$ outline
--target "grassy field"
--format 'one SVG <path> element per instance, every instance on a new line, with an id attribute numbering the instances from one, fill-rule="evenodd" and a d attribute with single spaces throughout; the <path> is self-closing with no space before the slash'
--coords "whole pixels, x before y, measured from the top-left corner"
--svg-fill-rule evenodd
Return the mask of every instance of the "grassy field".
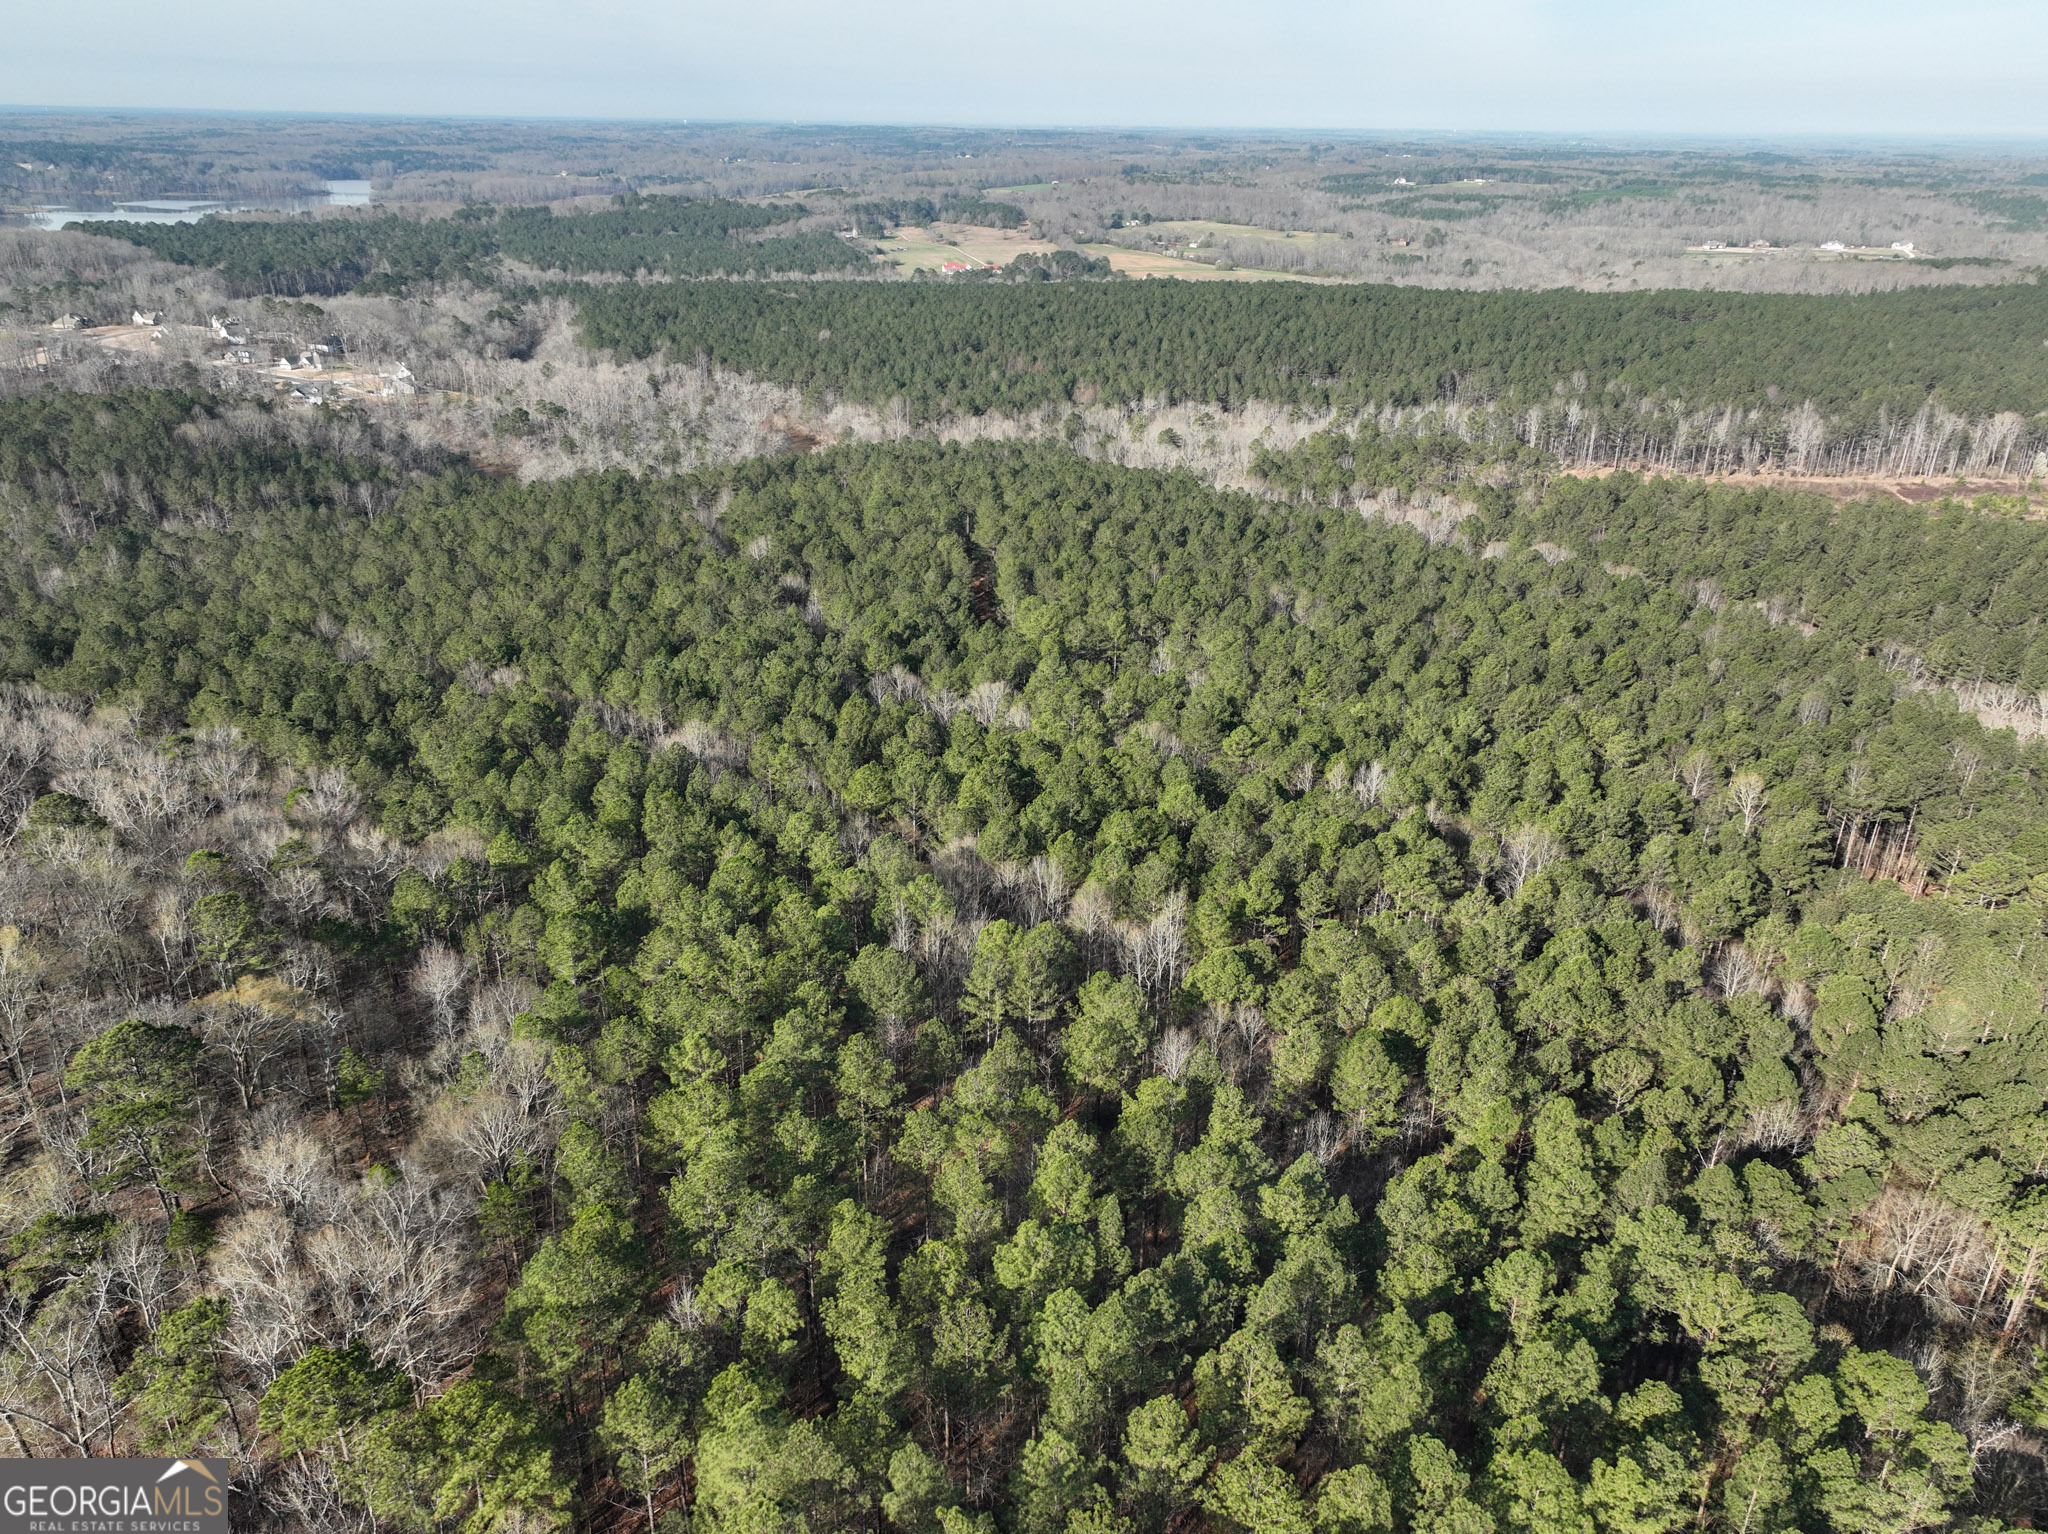
<path id="1" fill-rule="evenodd" d="M 1227 241 L 1256 241 L 1297 246 L 1314 262 L 1314 248 L 1343 243 L 1343 236 L 1300 231 L 1289 231 L 1209 220 L 1173 220 L 1126 228 L 1123 237 L 1147 237 L 1168 242 L 1169 250 L 1133 250 L 1108 244 L 1088 247 L 1091 254 L 1109 257 L 1116 269 L 1134 276 L 1180 276 L 1194 279 L 1239 280 L 1322 280 L 1291 271 L 1244 267 L 1233 270 L 1218 270 L 1209 264 L 1184 258 L 1175 251 L 1215 251 Z"/>
<path id="2" fill-rule="evenodd" d="M 1173 277 L 1194 280 L 1239 281 L 1262 281 L 1283 280 L 1325 282 L 1335 279 L 1310 277 L 1295 273 L 1253 268 L 1219 269 L 1214 265 L 1157 252 L 1133 251 L 1118 246 L 1095 244 L 1080 246 L 1089 256 L 1108 259 L 1115 270 L 1130 277 Z"/>
<path id="3" fill-rule="evenodd" d="M 887 261 L 904 270 L 941 270 L 948 261 L 966 260 L 970 265 L 1005 265 L 1022 253 L 1055 249 L 1055 243 L 1023 233 L 966 225 L 935 225 L 930 227 L 898 226 L 877 243 Z M 1161 252 L 1137 251 L 1099 243 L 1082 247 L 1090 256 L 1108 259 L 1116 271 L 1132 277 L 1175 277 L 1193 280 L 1318 280 L 1287 272 L 1248 268 L 1221 270 L 1210 264 Z M 1172 228 L 1227 229 L 1243 227 L 1183 221 Z"/>
<path id="4" fill-rule="evenodd" d="M 1124 233 L 1208 246 L 1226 240 L 1258 240 L 1312 245 L 1319 242 L 1341 241 L 1343 236 L 1305 231 L 1283 231 L 1256 226 L 1205 220 L 1154 221 L 1149 225 L 1127 226 Z"/>
<path id="5" fill-rule="evenodd" d="M 971 265 L 1004 265 L 1023 252 L 1053 250 L 1054 242 L 1034 238 L 1023 232 L 964 225 L 935 225 L 930 227 L 900 226 L 891 230 L 888 237 L 878 242 L 885 259 L 906 270 L 940 270 L 947 261 L 964 260 Z"/>

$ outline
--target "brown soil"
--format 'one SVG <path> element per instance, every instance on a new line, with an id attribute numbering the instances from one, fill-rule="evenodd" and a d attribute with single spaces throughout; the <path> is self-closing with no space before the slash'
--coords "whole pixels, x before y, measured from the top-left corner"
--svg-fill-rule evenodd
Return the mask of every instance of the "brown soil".
<path id="1" fill-rule="evenodd" d="M 1738 472 L 1712 475 L 1678 474 L 1672 477 L 1696 478 L 1740 488 L 1774 488 L 1821 494 L 1842 502 L 1873 496 L 1891 496 L 1910 504 L 1923 504 L 1951 498 L 1968 500 L 1986 494 L 2026 498 L 2031 519 L 2039 519 L 2048 514 L 2048 496 L 2024 480 L 1963 480 L 1933 477 L 1886 478 L 1807 476 L 1771 472 L 1751 473 Z M 1606 466 L 1567 469 L 1559 472 L 1576 478 L 1601 478 L 1621 471 L 1663 475 L 1671 471 L 1641 466 Z"/>
<path id="2" fill-rule="evenodd" d="M 828 441 L 800 423 L 791 421 L 786 416 L 778 414 L 770 417 L 763 423 L 764 428 L 781 433 L 787 442 L 789 451 L 800 453 L 810 453 L 818 451 L 830 445 Z"/>

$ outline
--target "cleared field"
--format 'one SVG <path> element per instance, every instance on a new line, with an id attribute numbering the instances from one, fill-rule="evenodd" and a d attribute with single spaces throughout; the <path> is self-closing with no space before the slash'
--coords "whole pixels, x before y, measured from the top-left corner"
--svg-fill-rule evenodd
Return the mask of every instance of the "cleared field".
<path id="1" fill-rule="evenodd" d="M 940 270 L 947 261 L 965 260 L 971 265 L 1003 265 L 1025 252 L 1047 251 L 1056 248 L 1054 242 L 1032 237 L 1023 232 L 964 225 L 935 225 L 928 228 L 904 225 L 891 230 L 889 236 L 878 242 L 884 259 L 906 270 Z"/>
<path id="2" fill-rule="evenodd" d="M 878 243 L 884 259 L 904 270 L 942 270 L 947 262 L 964 260 L 972 266 L 1005 265 L 1022 253 L 1054 250 L 1057 244 L 1022 232 L 963 225 L 935 225 L 928 228 L 900 225 Z M 1210 264 L 1159 252 L 1130 250 L 1116 245 L 1096 244 L 1081 247 L 1089 256 L 1108 259 L 1115 270 L 1131 277 L 1176 277 L 1194 280 L 1260 281 L 1265 280 L 1321 281 L 1282 271 L 1245 268 L 1223 271 Z"/>
<path id="3" fill-rule="evenodd" d="M 1329 282 L 1337 279 L 1310 277 L 1296 273 L 1254 268 L 1219 269 L 1213 265 L 1157 252 L 1135 251 L 1112 245 L 1094 244 L 1080 247 L 1090 256 L 1108 259 L 1115 270 L 1130 277 L 1172 277 L 1190 280 L 1237 281 L 1275 281 Z"/>
<path id="4" fill-rule="evenodd" d="M 1256 226 L 1205 220 L 1154 221 L 1150 225 L 1125 226 L 1124 234 L 1206 245 L 1227 240 L 1257 240 L 1311 245 L 1320 242 L 1341 242 L 1344 236 L 1306 231 L 1286 231 Z"/>

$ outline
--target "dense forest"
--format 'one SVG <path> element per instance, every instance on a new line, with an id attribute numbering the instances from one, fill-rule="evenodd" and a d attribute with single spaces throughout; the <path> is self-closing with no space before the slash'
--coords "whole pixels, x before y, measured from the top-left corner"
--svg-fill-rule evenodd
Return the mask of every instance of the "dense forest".
<path id="1" fill-rule="evenodd" d="M 1825 297 L 1686 293 L 1434 292 L 1379 286 L 1151 282 L 1092 286 L 1083 293 L 992 285 L 952 292 L 883 285 L 662 285 L 592 289 L 578 295 L 588 344 L 626 357 L 669 356 L 885 406 L 895 400 L 914 415 L 1029 411 L 1108 401 L 1241 405 L 1254 399 L 1328 411 L 1449 406 L 1465 414 L 1467 434 L 1516 439 L 1572 459 L 1719 470 L 1777 457 L 1831 472 L 2016 472 L 2048 443 L 2037 418 L 2048 403 L 2048 289 L 2034 284 Z"/>
<path id="2" fill-rule="evenodd" d="M 1955 412 L 2040 411 L 2048 401 L 2048 289 L 2034 284 L 1822 298 L 1687 293 L 1591 294 L 1568 292 L 1436 293 L 1359 285 L 1306 289 L 1286 285 L 1164 282 L 1052 294 L 984 290 L 938 293 L 883 286 L 772 287 L 679 285 L 596 289 L 583 299 L 590 342 L 640 356 L 660 351 L 882 402 L 901 393 L 916 410 L 1020 410 L 1066 402 L 1081 388 L 1111 399 L 1270 400 L 1322 407 L 1549 395 L 1555 387 L 1751 406 L 1788 395 L 1831 409 L 1865 403 L 1912 411 L 1933 393 Z"/>
<path id="3" fill-rule="evenodd" d="M 858 250 L 830 234 L 759 235 L 755 232 L 795 221 L 806 213 L 802 207 L 620 194 L 609 211 L 557 215 L 546 206 L 514 208 L 467 207 L 448 219 L 421 219 L 388 214 L 357 218 L 229 219 L 216 216 L 185 224 L 102 221 L 83 226 L 90 233 L 139 245 L 168 262 L 217 269 L 232 292 L 290 297 L 356 291 L 398 294 L 423 281 L 487 283 L 497 279 L 499 255 L 545 271 L 618 274 L 646 272 L 675 277 L 738 276 L 861 271 L 870 263 Z"/>
<path id="4" fill-rule="evenodd" d="M 0 501 L 16 553 L 0 575 L 0 751 L 12 836 L 1 855 L 0 1044 L 9 1076 L 0 1411 L 19 1453 L 218 1452 L 234 1457 L 245 1522 L 280 1529 L 892 1530 L 892 1534 L 2001 1530 L 2048 1512 L 2042 1294 L 2048 1275 L 2048 755 L 2039 739 L 1984 727 L 1898 665 L 2037 667 L 2042 525 L 1616 475 L 1527 495 L 1468 475 L 1465 517 L 1427 538 L 1339 500 L 1365 482 L 1447 482 L 1463 467 L 1355 436 L 1269 465 L 1279 501 L 1092 462 L 1058 448 L 845 447 L 663 477 L 507 483 L 382 436 L 187 395 L 47 396 L 0 405 Z"/>
<path id="5" fill-rule="evenodd" d="M 1426 498 L 1430 490 L 1461 489 L 1472 497 L 1467 535 L 1499 553 L 1542 546 L 1553 559 L 1596 555 L 1610 571 L 1626 566 L 1659 585 L 1697 591 L 1705 599 L 1754 603 L 1780 620 L 1814 627 L 1895 660 L 1910 652 L 1943 679 L 2015 685 L 2027 693 L 2048 690 L 2048 642 L 2036 594 L 2048 587 L 2048 542 L 2018 497 L 1985 496 L 1916 507 L 1887 496 L 1853 501 L 1826 515 L 1811 495 L 1781 490 L 1742 492 L 1697 482 L 1582 479 L 1556 475 L 1554 462 L 1525 450 L 1503 454 L 1455 435 L 1384 434 L 1366 422 L 1355 431 L 1320 434 L 1286 453 L 1268 452 L 1254 463 L 1254 475 L 1282 494 L 1323 504 L 1352 504 L 1391 492 L 1393 500 Z M 1513 492 L 1541 486 L 1537 497 Z"/>

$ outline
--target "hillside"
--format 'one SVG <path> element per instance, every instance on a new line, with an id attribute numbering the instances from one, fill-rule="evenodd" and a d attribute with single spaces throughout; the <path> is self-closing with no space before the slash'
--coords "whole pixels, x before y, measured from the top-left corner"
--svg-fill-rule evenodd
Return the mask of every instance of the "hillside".
<path id="1" fill-rule="evenodd" d="M 2030 1527 L 2043 1512 L 2048 746 L 1958 711 L 1951 681 L 2040 688 L 2042 523 L 1630 477 L 1482 485 L 1419 532 L 1349 498 L 1457 481 L 1360 431 L 1266 463 L 1276 500 L 1086 459 L 1059 446 L 850 445 L 671 473 L 509 482 L 381 426 L 183 393 L 118 392 L 0 403 L 0 499 L 17 551 L 0 574 L 0 761 L 13 837 L 1 851 L 0 1040 L 9 1071 L 2 1417 L 22 1453 L 222 1452 L 266 1528 L 1016 1531 L 1971 1530 Z M 608 313 L 686 351 L 701 317 L 773 372 L 823 307 L 871 337 L 908 285 L 821 296 L 646 287 Z M 1191 315 L 1254 326 L 1257 292 L 1063 290 L 1063 314 L 1144 318 L 1154 340 L 1111 347 L 1043 319 L 1071 374 L 1002 371 L 990 390 L 1066 387 L 1100 359 L 1172 371 Z M 2033 362 L 1965 379 L 1999 311 L 1944 352 L 1978 409 L 2033 386 Z M 1019 288 L 943 294 L 945 313 L 1040 314 Z M 1534 381 L 1555 361 L 1539 326 L 1527 360 L 1474 361 Z M 1284 380 L 1279 350 L 1242 361 L 1243 377 Z M 942 366 L 944 326 L 902 342 Z M 1391 377 L 1427 375 L 1426 336 Z"/>

